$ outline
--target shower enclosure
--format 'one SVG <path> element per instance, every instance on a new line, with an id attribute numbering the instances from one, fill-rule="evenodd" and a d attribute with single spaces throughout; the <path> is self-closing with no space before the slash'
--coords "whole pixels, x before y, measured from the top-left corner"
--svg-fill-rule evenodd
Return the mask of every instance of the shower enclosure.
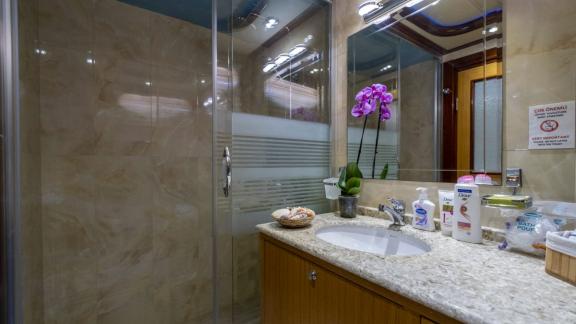
<path id="1" fill-rule="evenodd" d="M 321 213 L 330 210 L 321 182 L 330 173 L 329 44 L 330 2 L 319 0 L 163 0 L 1 0 L 2 134 L 2 319 L 7 323 L 253 323 L 259 322 L 259 260 L 256 224 L 268 221 L 271 210 L 288 205 L 305 205 Z"/>

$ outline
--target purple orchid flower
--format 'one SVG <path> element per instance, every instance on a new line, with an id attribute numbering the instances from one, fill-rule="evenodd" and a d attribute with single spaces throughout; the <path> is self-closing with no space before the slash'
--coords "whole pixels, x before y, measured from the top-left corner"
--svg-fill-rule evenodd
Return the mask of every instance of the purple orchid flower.
<path id="1" fill-rule="evenodd" d="M 387 87 L 382 84 L 375 84 L 364 88 L 355 95 L 356 103 L 351 111 L 352 116 L 358 118 L 372 114 L 379 108 L 380 110 L 380 120 L 389 120 L 391 117 L 391 111 L 389 106 L 393 101 L 393 95 L 387 91 Z"/>

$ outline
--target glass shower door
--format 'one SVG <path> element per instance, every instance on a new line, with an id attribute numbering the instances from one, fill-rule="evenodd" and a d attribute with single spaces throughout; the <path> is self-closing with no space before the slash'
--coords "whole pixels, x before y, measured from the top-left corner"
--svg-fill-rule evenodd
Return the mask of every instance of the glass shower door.
<path id="1" fill-rule="evenodd" d="M 214 163 L 219 170 L 219 185 L 225 180 L 221 169 L 223 148 L 229 147 L 232 160 L 232 179 L 230 197 L 219 194 L 215 209 L 220 241 L 217 250 L 220 260 L 222 279 L 227 284 L 216 294 L 231 307 L 221 307 L 228 319 L 236 323 L 258 323 L 260 310 L 258 233 L 255 225 L 271 221 L 270 214 L 276 209 L 288 206 L 307 206 L 319 213 L 331 210 L 324 196 L 322 180 L 330 176 L 330 119 L 328 71 L 329 65 L 329 27 L 330 7 L 326 1 L 306 0 L 287 1 L 271 0 L 264 6 L 247 7 L 248 2 L 226 1 L 230 14 L 228 21 L 220 16 L 219 22 L 227 21 L 229 29 L 219 27 L 218 51 L 219 59 L 216 74 L 218 98 L 215 120 L 215 137 L 217 141 Z"/>
<path id="2" fill-rule="evenodd" d="M 11 2 L 18 5 L 18 40 L 20 91 L 19 103 L 20 213 L 20 267 L 21 323 L 211 323 L 213 316 L 214 250 L 212 238 L 212 103 L 212 1 L 78 0 L 21 0 Z"/>

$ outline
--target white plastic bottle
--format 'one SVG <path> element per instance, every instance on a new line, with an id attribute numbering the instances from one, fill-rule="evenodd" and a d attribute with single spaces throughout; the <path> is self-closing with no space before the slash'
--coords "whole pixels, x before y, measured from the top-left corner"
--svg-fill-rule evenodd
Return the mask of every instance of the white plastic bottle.
<path id="1" fill-rule="evenodd" d="M 458 240 L 473 243 L 482 243 L 482 232 L 480 218 L 481 209 L 481 204 L 478 186 L 474 184 L 474 182 L 465 177 L 462 181 L 455 185 L 454 194 L 454 210 L 452 226 L 452 237 Z"/>
<path id="2" fill-rule="evenodd" d="M 441 230 L 442 234 L 448 236 L 452 236 L 452 223 L 454 208 L 454 191 L 438 190 L 439 198 L 439 204 L 440 220 Z"/>
<path id="3" fill-rule="evenodd" d="M 416 189 L 419 193 L 419 198 L 412 203 L 413 217 L 412 226 L 418 229 L 430 231 L 435 231 L 434 216 L 435 204 L 428 199 L 427 188 L 420 187 Z"/>

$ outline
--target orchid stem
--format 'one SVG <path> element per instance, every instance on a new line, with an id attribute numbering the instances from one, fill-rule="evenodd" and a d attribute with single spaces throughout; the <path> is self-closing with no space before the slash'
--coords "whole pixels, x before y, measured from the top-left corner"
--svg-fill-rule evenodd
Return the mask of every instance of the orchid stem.
<path id="1" fill-rule="evenodd" d="M 378 151 L 379 133 L 381 125 L 381 123 L 382 109 L 379 109 L 378 124 L 377 126 L 376 141 L 372 166 L 372 177 L 374 180 L 375 176 L 375 170 L 376 158 Z"/>
<path id="2" fill-rule="evenodd" d="M 365 118 L 363 126 L 363 128 L 360 143 L 359 149 L 358 152 L 356 164 L 359 165 L 359 162 L 361 154 L 363 144 L 363 140 L 366 126 L 367 125 L 367 121 L 368 115 L 366 115 Z"/>

